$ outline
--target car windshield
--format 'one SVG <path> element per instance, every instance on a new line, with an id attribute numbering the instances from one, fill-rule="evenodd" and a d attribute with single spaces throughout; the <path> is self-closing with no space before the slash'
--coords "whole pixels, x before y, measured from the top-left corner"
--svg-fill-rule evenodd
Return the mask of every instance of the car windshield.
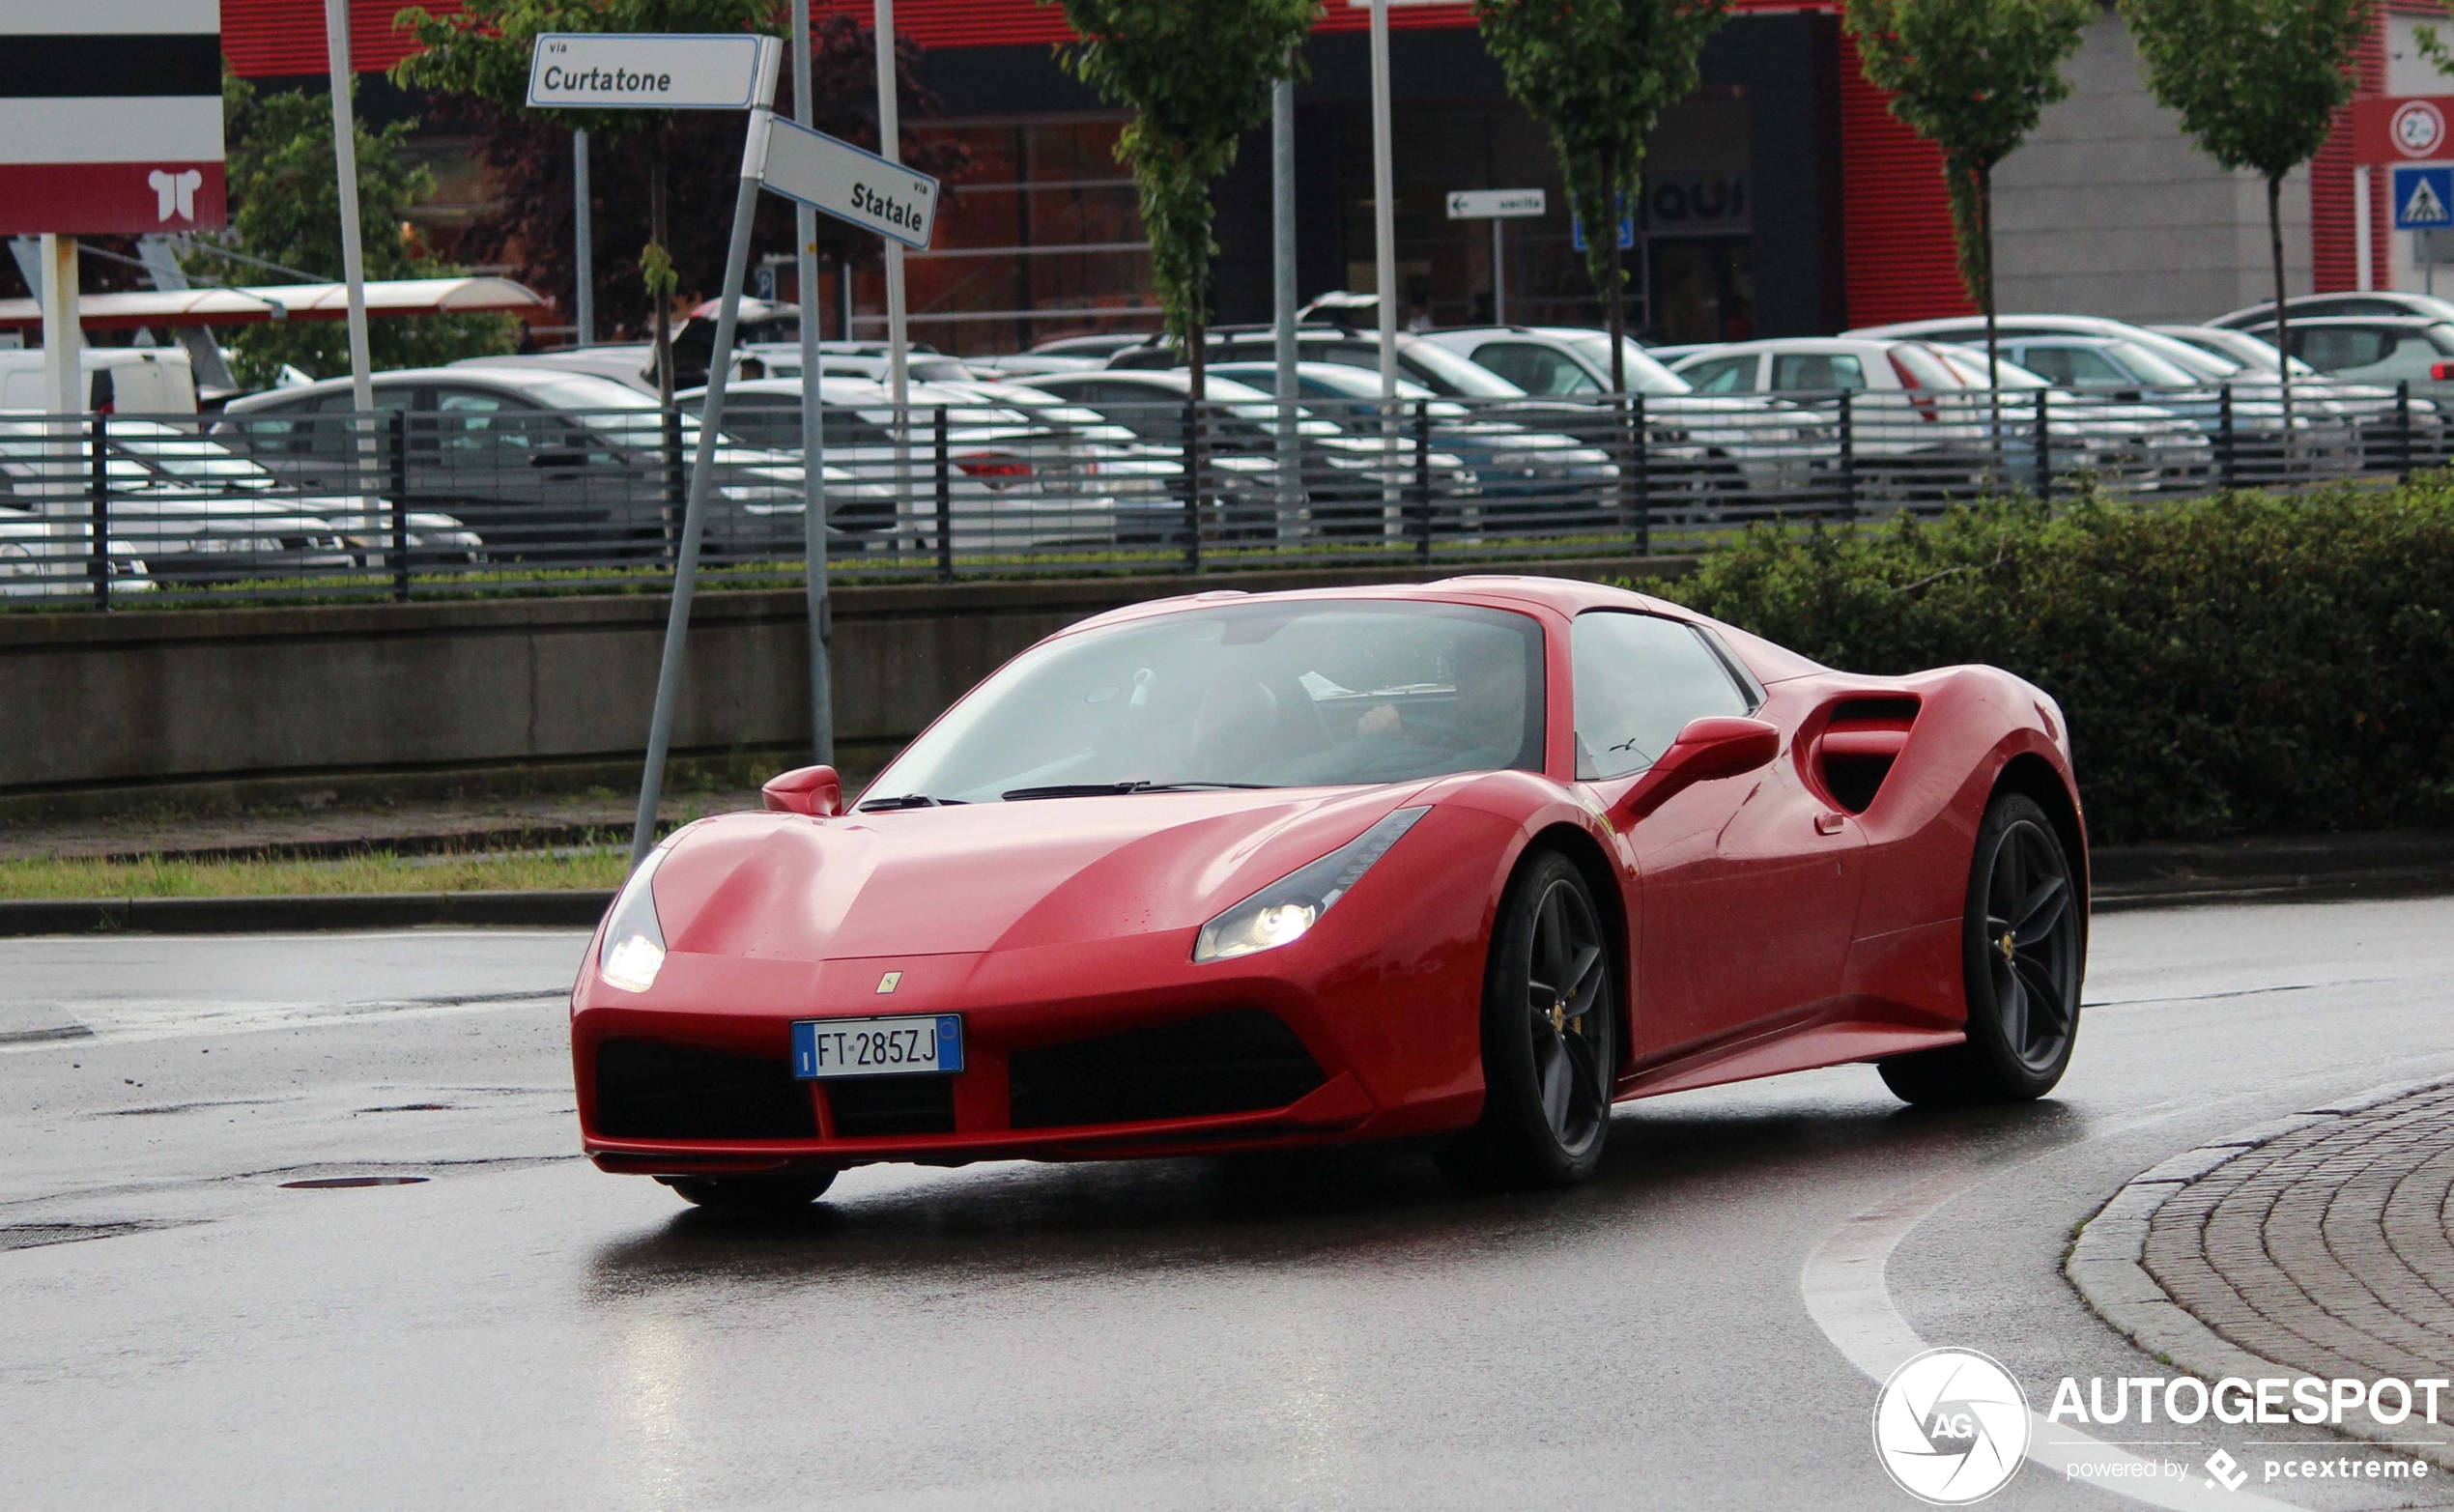
<path id="1" fill-rule="evenodd" d="M 1624 375 L 1629 391 L 1656 395 L 1678 395 L 1693 392 L 1692 387 L 1685 380 L 1672 373 L 1634 341 L 1622 337 L 1621 346 Z M 1611 347 L 1608 332 L 1592 332 L 1565 338 L 1606 373 L 1609 369 Z"/>
<path id="2" fill-rule="evenodd" d="M 2113 356 L 2142 383 L 2150 385 L 2189 386 L 2200 381 L 2179 364 L 2136 341 L 2116 341 L 2110 345 Z"/>
<path id="3" fill-rule="evenodd" d="M 1990 386 L 1987 381 L 1988 360 L 1983 352 L 1930 346 L 1924 349 L 1940 359 L 1967 389 L 1984 389 Z M 1993 365 L 1998 372 L 2001 389 L 2033 389 L 2052 386 L 2041 377 L 2006 359 L 1998 359 Z"/>
<path id="4" fill-rule="evenodd" d="M 522 384 L 522 392 L 548 410 L 566 412 L 585 427 L 615 436 L 632 444 L 654 444 L 658 409 L 656 397 L 610 379 L 584 374 L 557 375 Z M 686 444 L 694 443 L 699 427 L 697 414 L 685 412 L 679 418 Z"/>
<path id="5" fill-rule="evenodd" d="M 1464 357 L 1429 340 L 1416 340 L 1404 345 L 1403 359 L 1428 386 L 1447 397 L 1517 398 L 1526 397 L 1526 389 Z"/>
<path id="6" fill-rule="evenodd" d="M 1310 387 L 1328 390 L 1327 397 L 1342 400 L 1371 401 L 1380 399 L 1380 383 L 1377 373 L 1336 364 L 1305 364 L 1301 382 Z M 1436 399 L 1430 387 L 1400 377 L 1394 384 L 1396 397 L 1403 402 L 1430 401 L 1426 414 L 1437 419 L 1463 420 L 1472 417 L 1467 407 Z M 1214 374 L 1228 376 L 1260 388 L 1275 384 L 1274 369 L 1269 364 L 1255 362 L 1223 365 L 1210 370 Z M 1343 414 L 1332 418 L 1349 417 Z"/>
<path id="7" fill-rule="evenodd" d="M 964 699 L 876 779 L 865 806 L 964 802 L 1191 785 L 1310 786 L 1416 780 L 1453 772 L 1541 766 L 1543 748 L 1542 629 L 1529 615 L 1445 603 L 1325 600 L 1216 606 L 1070 635 L 1026 652 Z"/>
<path id="8" fill-rule="evenodd" d="M 232 452 L 219 442 L 158 422 L 120 420 L 110 424 L 106 433 L 113 443 L 169 476 L 193 481 L 242 482 L 260 487 L 271 487 L 275 479 L 259 464 Z"/>

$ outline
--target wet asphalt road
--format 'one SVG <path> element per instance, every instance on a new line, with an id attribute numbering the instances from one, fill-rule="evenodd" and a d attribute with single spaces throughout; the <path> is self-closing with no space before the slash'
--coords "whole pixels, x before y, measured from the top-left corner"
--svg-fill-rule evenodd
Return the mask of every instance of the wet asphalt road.
<path id="1" fill-rule="evenodd" d="M 2330 1095 L 2454 1070 L 2454 899 L 2136 912 L 2097 921 L 2079 1056 L 2056 1098 L 2024 1108 L 1936 1115 L 1906 1112 L 1860 1067 L 1623 1107 L 1601 1179 L 1567 1194 L 1464 1196 L 1412 1153 L 1355 1153 L 1249 1169 L 1213 1162 L 856 1170 L 803 1222 L 762 1229 L 710 1222 L 645 1180 L 601 1176 L 577 1158 L 560 1005 L 582 938 L 512 931 L 267 938 L 0 941 L 0 1504 L 11 1508 L 214 1507 L 1907 1507 L 1869 1445 L 1875 1384 L 1851 1363 L 1889 1326 L 2003 1359 L 2041 1409 L 2057 1377 L 2156 1373 L 2080 1304 L 2057 1270 L 2069 1232 L 2125 1180 L 2165 1155 Z M 1836 1303 L 1833 1238 L 1884 1203 L 1915 1218 L 1863 1307 Z M 2249 1465 L 2278 1449 L 2201 1428 L 2097 1432 L 2197 1459 L 2220 1442 Z M 1989 1506 L 2124 1505 L 2030 1465 Z M 382 1172 L 431 1176 L 422 1185 L 286 1190 L 284 1180 Z M 2299 1499 L 2322 1508 L 2405 1504 L 2361 1485 Z M 2421 1502 L 2454 1501 L 2439 1474 Z"/>

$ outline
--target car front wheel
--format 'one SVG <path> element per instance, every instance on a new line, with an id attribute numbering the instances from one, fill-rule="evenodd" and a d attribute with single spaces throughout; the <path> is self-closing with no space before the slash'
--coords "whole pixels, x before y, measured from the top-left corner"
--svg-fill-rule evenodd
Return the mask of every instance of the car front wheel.
<path id="1" fill-rule="evenodd" d="M 1544 850 L 1520 869 L 1503 897 L 1488 960 L 1481 1031 L 1486 1094 L 1482 1119 L 1441 1154 L 1441 1168 L 1468 1185 L 1515 1187 L 1563 1186 L 1584 1181 L 1597 1168 L 1607 1139 L 1616 1068 L 1617 977 L 1611 964 L 1609 936 L 1583 874 L 1564 855 Z"/>
<path id="2" fill-rule="evenodd" d="M 2010 1102 L 2040 1098 L 2060 1081 L 2075 1042 L 2084 962 L 2086 899 L 2057 833 L 2041 807 L 2024 794 L 2003 793 L 1990 803 L 1977 838 L 1963 921 L 1963 967 L 1968 1014 L 1966 1042 L 1880 1062 L 1881 1076 L 1896 1094 L 1911 1103 Z"/>

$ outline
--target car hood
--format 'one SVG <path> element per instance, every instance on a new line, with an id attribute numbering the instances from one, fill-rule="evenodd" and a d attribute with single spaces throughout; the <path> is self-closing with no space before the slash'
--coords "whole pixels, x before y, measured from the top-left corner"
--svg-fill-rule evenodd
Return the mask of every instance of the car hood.
<path id="1" fill-rule="evenodd" d="M 660 923 L 672 952 L 794 960 L 967 953 L 1074 943 L 1198 927 L 1262 886 L 1353 840 L 1425 784 L 1358 787 L 1143 794 L 958 806 L 815 818 L 792 814 L 738 813 L 701 821 L 677 834 L 653 882 Z"/>

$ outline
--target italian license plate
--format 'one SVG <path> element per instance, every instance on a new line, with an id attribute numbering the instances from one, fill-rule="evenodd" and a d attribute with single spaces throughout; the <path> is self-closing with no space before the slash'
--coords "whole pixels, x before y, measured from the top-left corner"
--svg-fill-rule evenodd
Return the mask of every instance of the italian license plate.
<path id="1" fill-rule="evenodd" d="M 829 1079 L 882 1075 L 950 1073 L 964 1070 L 960 1014 L 947 1014 L 803 1020 L 792 1023 L 795 1076 L 804 1079 Z"/>

